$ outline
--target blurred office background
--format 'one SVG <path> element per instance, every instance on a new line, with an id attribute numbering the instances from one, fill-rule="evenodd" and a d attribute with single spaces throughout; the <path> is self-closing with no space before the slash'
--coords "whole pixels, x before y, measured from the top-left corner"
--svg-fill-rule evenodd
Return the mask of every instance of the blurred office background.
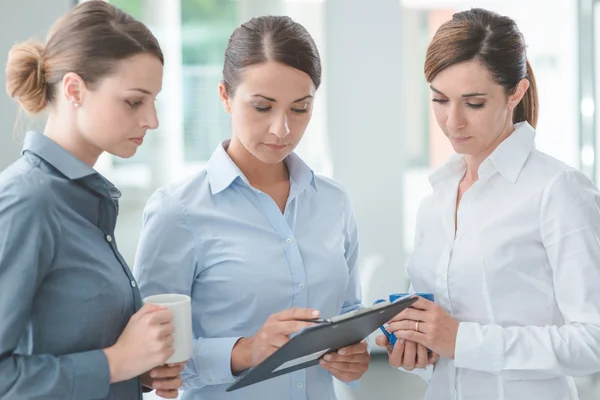
<path id="1" fill-rule="evenodd" d="M 222 110 L 217 91 L 227 39 L 236 26 L 254 16 L 285 13 L 304 25 L 313 36 L 321 52 L 324 69 L 323 85 L 318 93 L 314 117 L 298 152 L 318 172 L 340 181 L 348 188 L 357 216 L 361 238 L 360 266 L 365 304 L 390 293 L 405 291 L 409 283 L 403 266 L 411 253 L 417 205 L 431 191 L 426 177 L 449 156 L 452 150 L 431 115 L 428 89 L 421 72 L 427 43 L 437 28 L 455 12 L 472 7 L 485 7 L 515 18 L 528 42 L 528 55 L 536 75 L 540 97 L 538 148 L 582 170 L 593 179 L 600 178 L 600 164 L 597 155 L 597 125 L 600 73 L 600 0 L 118 0 L 109 0 L 146 23 L 159 38 L 166 56 L 164 87 L 158 102 L 160 129 L 150 133 L 138 154 L 128 161 L 105 155 L 96 167 L 123 191 L 117 237 L 120 249 L 129 263 L 133 265 L 144 203 L 157 187 L 183 178 L 200 170 L 220 141 L 230 135 L 228 114 Z M 33 37 L 43 38 L 53 21 L 75 4 L 77 0 L 0 0 L 0 62 L 4 65 L 11 44 Z M 374 348 L 373 363 L 357 391 L 337 384 L 340 400 L 367 399 L 422 399 L 426 384 L 417 377 L 391 369 L 384 354 Z M 0 104 L 0 170 L 17 158 L 25 130 L 43 128 L 43 116 L 33 119 L 18 113 L 16 104 L 1 93 Z M 581 400 L 592 400 L 600 397 L 600 377 L 577 378 Z M 0 80 L 4 89 L 4 75 Z"/>

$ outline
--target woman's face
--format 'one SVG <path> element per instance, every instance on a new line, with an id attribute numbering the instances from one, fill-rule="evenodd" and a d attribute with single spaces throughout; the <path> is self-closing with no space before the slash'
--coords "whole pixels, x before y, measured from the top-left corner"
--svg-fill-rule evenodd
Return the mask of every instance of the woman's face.
<path id="1" fill-rule="evenodd" d="M 284 160 L 296 147 L 302 138 L 311 119 L 316 88 L 309 75 L 299 70 L 278 62 L 268 61 L 243 68 L 241 81 L 231 96 L 226 93 L 224 85 L 220 85 L 221 99 L 225 108 L 232 116 L 232 140 L 238 140 L 248 152 L 265 164 L 277 164 Z"/>
<path id="2" fill-rule="evenodd" d="M 504 87 L 495 82 L 486 67 L 477 61 L 472 60 L 450 66 L 439 73 L 430 82 L 433 110 L 438 124 L 451 143 L 457 153 L 473 156 L 480 155 L 486 157 L 513 131 L 512 117 L 514 109 L 521 100 L 528 86 L 528 82 L 525 78 L 520 82 L 514 94 L 507 95 Z"/>

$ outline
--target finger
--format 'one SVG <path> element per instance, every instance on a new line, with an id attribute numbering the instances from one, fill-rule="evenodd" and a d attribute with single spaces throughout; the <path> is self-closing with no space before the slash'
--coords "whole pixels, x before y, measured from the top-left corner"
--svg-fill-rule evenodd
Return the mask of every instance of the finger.
<path id="1" fill-rule="evenodd" d="M 322 364 L 329 364 L 332 368 L 346 373 L 350 372 L 351 373 L 358 373 L 363 372 L 364 368 L 364 363 L 337 362 L 330 362 L 322 360 L 319 362 Z"/>
<path id="2" fill-rule="evenodd" d="M 294 321 L 283 321 L 278 323 L 276 329 L 278 333 L 285 335 L 289 335 L 293 333 L 297 332 L 305 328 L 316 325 L 312 322 Z"/>
<path id="3" fill-rule="evenodd" d="M 173 367 L 165 366 L 157 367 L 150 371 L 150 377 L 154 379 L 158 379 L 171 378 L 179 377 L 181 370 L 181 368 L 178 364 Z"/>
<path id="4" fill-rule="evenodd" d="M 187 363 L 188 362 L 182 362 L 180 363 L 166 364 L 170 367 L 174 367 L 179 368 L 180 371 L 182 371 L 184 370 Z"/>
<path id="5" fill-rule="evenodd" d="M 340 380 L 344 382 L 350 382 L 356 379 L 354 376 L 358 377 L 358 374 L 340 370 L 334 367 L 334 366 L 327 363 L 321 362 L 321 364 L 320 365 L 328 371 L 335 377 Z"/>
<path id="6" fill-rule="evenodd" d="M 364 340 L 359 343 L 339 349 L 337 352 L 340 355 L 344 356 L 351 355 L 362 354 L 367 352 L 368 348 L 366 341 L 365 342 Z"/>
<path id="7" fill-rule="evenodd" d="M 429 358 L 428 360 L 427 348 L 420 344 L 418 344 L 417 347 L 417 357 L 416 368 L 422 369 L 426 367 L 428 364 Z"/>
<path id="8" fill-rule="evenodd" d="M 416 365 L 416 360 L 417 344 L 414 342 L 406 342 L 405 344 L 403 361 L 402 364 L 404 368 L 408 371 L 412 371 Z"/>
<path id="9" fill-rule="evenodd" d="M 152 381 L 152 388 L 156 389 L 157 390 L 175 390 L 179 389 L 182 385 L 183 384 L 181 378 L 177 377 L 178 378 L 166 379 L 157 379 Z"/>
<path id="10" fill-rule="evenodd" d="M 163 309 L 165 310 L 160 310 L 149 313 L 144 316 L 144 318 L 147 318 L 150 324 L 154 325 L 161 324 L 167 324 L 171 322 L 173 318 L 172 310 L 167 309 Z"/>
<path id="11" fill-rule="evenodd" d="M 404 353 L 405 345 L 405 341 L 401 340 L 398 340 L 391 350 L 391 354 L 389 356 L 389 362 L 392 367 L 397 368 L 401 367 L 402 365 Z"/>
<path id="12" fill-rule="evenodd" d="M 175 399 L 178 397 L 179 393 L 179 391 L 177 390 L 157 390 L 155 393 L 157 396 L 168 399 Z"/>
<path id="13" fill-rule="evenodd" d="M 394 335 L 399 339 L 403 339 L 407 341 L 411 341 L 422 344 L 430 349 L 429 343 L 425 334 L 411 329 L 412 330 L 400 330 L 395 332 Z"/>
<path id="14" fill-rule="evenodd" d="M 382 334 L 383 335 L 378 335 L 376 338 L 376 344 L 381 347 L 385 347 L 389 344 L 389 340 L 388 340 L 386 335 Z"/>
<path id="15" fill-rule="evenodd" d="M 167 308 L 163 306 L 154 305 L 154 304 L 147 303 L 142 306 L 142 308 L 135 313 L 135 316 L 139 318 L 143 317 L 143 316 L 157 311 L 166 310 Z"/>
<path id="16" fill-rule="evenodd" d="M 418 297 L 418 300 L 410 306 L 414 309 L 429 311 L 433 310 L 435 308 L 436 304 L 422 297 Z"/>
<path id="17" fill-rule="evenodd" d="M 434 352 L 430 352 L 429 355 L 428 365 L 429 364 L 433 364 L 438 361 L 440 357 L 439 354 L 438 354 Z"/>
<path id="18" fill-rule="evenodd" d="M 338 362 L 359 363 L 363 363 L 364 361 L 369 359 L 369 354 L 365 352 L 365 353 L 358 354 L 346 356 L 342 356 L 335 353 L 326 354 L 323 358 L 326 362 Z"/>
<path id="19" fill-rule="evenodd" d="M 321 313 L 317 310 L 305 308 L 292 308 L 280 312 L 273 315 L 276 319 L 280 321 L 301 320 L 311 320 L 319 317 Z"/>
<path id="20" fill-rule="evenodd" d="M 165 324 L 161 324 L 157 329 L 158 329 L 158 338 L 164 338 L 173 334 L 174 332 L 174 328 L 173 324 L 169 323 Z"/>
<path id="21" fill-rule="evenodd" d="M 403 321 L 393 322 L 388 324 L 387 327 L 387 331 L 391 333 L 393 333 L 400 330 L 415 330 L 416 326 L 416 321 L 412 320 L 401 320 Z M 426 323 L 420 322 L 419 327 L 419 331 L 423 331 L 422 328 L 425 324 Z"/>
<path id="22" fill-rule="evenodd" d="M 397 320 L 402 320 L 423 321 L 431 321 L 431 312 L 412 308 L 407 308 L 401 312 L 398 316 Z"/>
<path id="23" fill-rule="evenodd" d="M 172 334 L 167 336 L 164 336 L 160 339 L 162 343 L 162 347 L 163 349 L 167 349 L 171 347 L 175 344 L 175 339 Z"/>

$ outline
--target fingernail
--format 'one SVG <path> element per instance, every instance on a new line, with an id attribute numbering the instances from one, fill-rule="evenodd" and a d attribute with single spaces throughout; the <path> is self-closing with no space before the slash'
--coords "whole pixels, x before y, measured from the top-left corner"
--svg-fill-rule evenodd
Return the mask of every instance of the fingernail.
<path id="1" fill-rule="evenodd" d="M 313 310 L 312 312 L 312 316 L 314 317 L 318 317 L 320 315 L 320 311 L 316 310 Z"/>
<path id="2" fill-rule="evenodd" d="M 324 358 L 324 360 L 329 361 L 331 361 L 332 357 L 331 355 L 325 355 Z"/>
<path id="3" fill-rule="evenodd" d="M 155 378 L 157 375 L 157 373 L 155 372 L 151 372 L 150 375 L 151 378 Z"/>
<path id="4" fill-rule="evenodd" d="M 340 355 L 345 355 L 346 354 L 345 350 L 339 350 L 338 353 Z"/>
<path id="5" fill-rule="evenodd" d="M 405 343 L 405 339 L 399 339 L 399 344 L 404 344 Z"/>

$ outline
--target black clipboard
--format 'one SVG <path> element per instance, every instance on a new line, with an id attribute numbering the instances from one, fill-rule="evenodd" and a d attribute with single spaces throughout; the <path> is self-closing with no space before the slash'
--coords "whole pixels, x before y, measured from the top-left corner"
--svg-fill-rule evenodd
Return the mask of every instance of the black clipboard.
<path id="1" fill-rule="evenodd" d="M 294 335 L 287 343 L 257 366 L 246 371 L 232 384 L 225 390 L 229 392 L 295 371 L 319 364 L 320 358 L 326 354 L 359 342 L 364 339 L 403 310 L 417 301 L 418 296 L 413 294 L 398 299 L 392 303 L 388 301 L 376 304 L 370 307 L 359 309 L 351 312 L 327 319 L 316 325 L 305 329 Z"/>

